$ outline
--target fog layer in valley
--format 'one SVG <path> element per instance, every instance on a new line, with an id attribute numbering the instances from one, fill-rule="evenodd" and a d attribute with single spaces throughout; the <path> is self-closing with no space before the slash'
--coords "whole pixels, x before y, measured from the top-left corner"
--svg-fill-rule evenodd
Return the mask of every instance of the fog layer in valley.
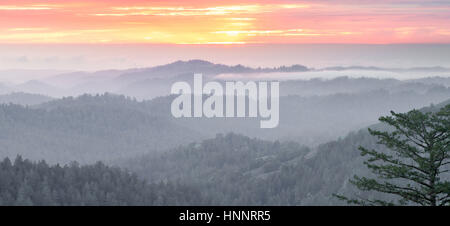
<path id="1" fill-rule="evenodd" d="M 326 205 L 343 204 L 331 197 L 333 193 L 351 194 L 355 190 L 347 185 L 348 178 L 357 173 L 368 174 L 362 163 L 357 147 L 361 145 L 379 148 L 378 144 L 366 131 L 366 127 L 377 126 L 378 117 L 389 114 L 391 110 L 404 112 L 414 109 L 437 109 L 447 104 L 450 98 L 450 71 L 444 67 L 413 67 L 409 68 L 381 67 L 345 67 L 311 68 L 301 65 L 256 68 L 239 65 L 231 66 L 192 59 L 154 67 L 91 72 L 77 71 L 28 70 L 22 71 L 6 70 L 1 72 L 0 95 L 0 158 L 14 158 L 18 155 L 34 161 L 44 160 L 52 164 L 68 164 L 75 161 L 83 165 L 100 161 L 130 170 L 147 181 L 152 189 L 161 181 L 163 191 L 160 195 L 164 200 L 156 199 L 144 204 L 263 205 Z M 254 80 L 280 80 L 280 122 L 278 127 L 273 129 L 259 129 L 259 118 L 173 118 L 169 108 L 175 96 L 170 94 L 170 87 L 174 82 L 183 81 L 192 82 L 194 73 L 203 73 L 205 81 Z M 73 164 L 68 171 L 90 172 L 90 168 L 81 168 Z M 101 165 L 96 165 L 100 172 L 108 174 L 110 169 Z M 191 197 L 174 196 L 173 200 L 168 197 L 188 191 Z M 114 172 L 123 180 L 133 180 L 118 172 Z M 143 192 L 136 196 L 145 197 L 156 194 Z M 125 204 L 132 205 L 138 198 L 132 197 Z M 116 186 L 132 189 L 119 181 Z M 133 186 L 140 187 L 139 182 L 134 182 Z M 22 164 L 23 159 L 18 159 L 17 164 Z"/>

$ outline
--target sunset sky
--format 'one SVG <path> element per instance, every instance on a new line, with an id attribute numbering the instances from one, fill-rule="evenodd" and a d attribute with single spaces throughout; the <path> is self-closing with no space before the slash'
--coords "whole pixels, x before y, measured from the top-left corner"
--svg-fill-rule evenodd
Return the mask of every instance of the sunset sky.
<path id="1" fill-rule="evenodd" d="M 408 0 L 339 0 L 284 1 L 266 0 L 234 0 L 220 1 L 216 0 L 156 1 L 130 0 L 98 0 L 94 1 L 78 0 L 45 0 L 41 1 L 25 0 L 0 0 L 0 43 L 106 43 L 225 44 L 274 43 L 361 43 L 374 44 L 397 43 L 450 43 L 450 1 L 442 0 Z"/>

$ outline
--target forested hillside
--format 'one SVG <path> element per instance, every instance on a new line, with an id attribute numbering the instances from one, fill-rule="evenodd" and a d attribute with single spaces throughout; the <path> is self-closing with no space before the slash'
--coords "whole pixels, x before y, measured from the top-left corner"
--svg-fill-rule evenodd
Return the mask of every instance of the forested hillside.
<path id="1" fill-rule="evenodd" d="M 268 130 L 261 130 L 259 126 L 260 118 L 181 118 L 177 119 L 168 117 L 174 123 L 195 130 L 199 133 L 203 133 L 206 137 L 211 138 L 218 133 L 227 133 L 232 132 L 267 140 L 276 141 L 274 140 L 293 141 L 309 146 L 315 146 L 344 136 L 348 133 L 376 123 L 379 116 L 387 114 L 392 110 L 404 112 L 414 108 L 420 108 L 427 105 L 444 101 L 450 96 L 450 88 L 441 87 L 428 89 L 414 86 L 393 92 L 389 89 L 379 89 L 355 92 L 338 93 L 326 95 L 316 95 L 310 96 L 292 95 L 280 97 L 280 119 L 278 127 Z M 173 96 L 156 98 L 145 102 L 147 111 L 152 112 L 157 108 L 162 117 L 170 114 L 169 109 Z M 366 83 L 366 81 L 346 80 L 330 82 L 329 87 L 340 87 L 340 84 L 346 84 L 344 88 L 351 86 L 350 84 Z"/>
<path id="2" fill-rule="evenodd" d="M 369 171 L 363 164 L 365 158 L 360 155 L 359 147 L 363 146 L 368 149 L 385 150 L 385 147 L 378 144 L 376 139 L 368 133 L 365 128 L 360 131 L 351 133 L 344 138 L 322 144 L 314 149 L 306 148 L 290 142 L 267 142 L 233 134 L 219 135 L 215 138 L 176 149 L 170 152 L 158 155 L 149 155 L 119 163 L 123 167 L 129 168 L 140 176 L 151 181 L 165 180 L 170 181 L 178 181 L 202 191 L 206 202 L 202 204 L 225 205 L 342 205 L 346 204 L 332 195 L 335 194 L 348 194 L 361 197 L 375 197 L 392 198 L 382 194 L 361 192 L 347 182 L 354 175 L 370 175 Z M 448 101 L 438 105 L 424 108 L 423 111 L 434 111 L 450 103 Z M 388 129 L 382 124 L 372 125 L 379 129 Z"/>
<path id="3" fill-rule="evenodd" d="M 273 195 L 266 194 L 269 184 L 263 184 L 277 173 L 282 165 L 294 164 L 309 152 L 309 148 L 303 147 L 298 144 L 289 142 L 285 143 L 264 141 L 233 134 L 219 135 L 215 138 L 188 145 L 160 155 L 150 155 L 142 156 L 130 161 L 120 164 L 135 172 L 140 176 L 152 181 L 177 181 L 181 183 L 191 185 L 200 191 L 209 202 L 204 204 L 266 204 L 273 201 Z"/>
<path id="4" fill-rule="evenodd" d="M 238 133 L 251 137 L 269 140 L 292 141 L 311 147 L 342 137 L 350 132 L 373 124 L 380 115 L 388 114 L 390 110 L 401 112 L 439 102 L 450 96 L 450 88 L 422 92 L 410 91 L 393 93 L 383 90 L 309 97 L 295 96 L 286 96 L 280 98 L 280 124 L 276 129 L 264 130 L 259 129 L 259 118 L 173 118 L 170 112 L 170 106 L 173 96 L 156 98 L 149 101 L 138 101 L 132 98 L 110 94 L 96 95 L 84 95 L 77 97 L 68 97 L 26 107 L 21 105 L 7 104 L 0 105 L 0 143 L 2 150 L 0 157 L 13 157 L 19 154 L 38 161 L 43 158 L 52 163 L 66 163 L 77 160 L 81 163 L 92 163 L 96 161 L 110 161 L 122 158 L 128 158 L 143 154 L 163 151 L 195 141 L 213 137 L 218 133 Z"/>
<path id="5" fill-rule="evenodd" d="M 139 154 L 172 148 L 185 143 L 202 138 L 202 136 L 188 128 L 177 125 L 166 119 L 170 116 L 162 117 L 155 117 L 152 110 L 145 111 L 138 102 L 119 96 L 106 95 L 102 96 L 90 96 L 86 95 L 76 99 L 72 98 L 50 102 L 38 107 L 26 107 L 18 105 L 0 105 L 0 142 L 1 148 L 0 157 L 13 157 L 19 154 L 34 160 L 39 160 L 43 158 L 47 161 L 53 163 L 67 163 L 73 161 L 78 161 L 82 163 L 92 163 L 96 161 L 108 161 L 124 157 L 130 157 Z"/>
<path id="6" fill-rule="evenodd" d="M 9 206 L 14 205 L 22 206 L 35 205 L 57 205 L 55 206 L 82 205 L 106 206 L 113 205 L 177 205 L 196 204 L 200 198 L 200 193 L 187 187 L 176 184 L 167 184 L 163 183 L 155 184 L 149 184 L 142 180 L 137 178 L 134 174 L 119 169 L 106 166 L 100 162 L 93 165 L 89 165 L 79 166 L 76 162 L 66 166 L 54 165 L 48 165 L 45 161 L 33 162 L 26 160 L 19 156 L 12 162 L 8 157 L 0 162 L 0 205 L 5 205 Z"/>
<path id="7" fill-rule="evenodd" d="M 351 134 L 344 139 L 320 145 L 315 151 L 294 143 L 260 141 L 236 134 L 219 135 L 215 138 L 176 149 L 170 152 L 158 155 L 149 154 L 132 160 L 118 163 L 119 165 L 129 169 L 144 178 L 154 182 L 161 181 L 176 181 L 193 187 L 202 192 L 204 196 L 204 204 L 221 205 L 322 205 L 337 204 L 341 202 L 331 196 L 336 192 L 349 192 L 353 188 L 346 187 L 346 182 L 355 171 L 364 171 L 361 159 L 357 150 L 359 145 L 374 146 L 376 142 L 365 131 Z"/>
<path id="8" fill-rule="evenodd" d="M 188 204 L 193 205 L 327 205 L 346 204 L 332 196 L 335 194 L 348 194 L 364 197 L 371 197 L 378 194 L 358 192 L 347 180 L 354 175 L 368 175 L 369 171 L 363 164 L 364 158 L 357 149 L 361 146 L 384 150 L 364 128 L 363 130 L 349 134 L 343 138 L 322 144 L 314 148 L 303 146 L 295 142 L 266 141 L 232 133 L 178 147 L 164 152 L 125 153 L 127 157 L 106 150 L 99 158 L 108 156 L 114 164 L 137 174 L 135 176 L 126 171 L 108 167 L 100 163 L 89 165 L 70 164 L 65 166 L 55 165 L 51 166 L 44 162 L 34 163 L 19 157 L 12 163 L 7 157 L 0 165 L 0 200 L 3 205 L 180 205 Z M 73 110 L 99 101 L 91 96 L 85 96 L 80 98 L 48 103 L 37 109 L 15 105 L 3 106 L 3 123 L 17 119 L 39 128 L 46 128 L 41 131 L 51 131 L 60 125 L 73 130 L 63 117 L 52 127 L 44 127 L 50 123 L 40 113 L 50 112 L 53 119 L 63 116 L 70 112 L 85 114 L 83 118 L 93 120 L 76 124 L 86 126 L 81 132 L 98 137 L 98 130 L 88 134 L 88 125 L 103 119 L 89 116 L 86 112 Z M 59 153 L 65 154 L 63 149 L 58 149 L 52 145 L 58 144 L 58 138 L 52 143 L 44 139 L 40 145 L 47 143 L 52 153 L 35 152 L 36 148 L 25 153 L 36 158 L 42 155 L 55 156 Z M 139 115 L 141 104 L 115 96 L 98 105 L 99 109 L 111 105 L 110 101 L 115 98 L 124 101 L 121 106 L 127 106 Z M 423 111 L 435 111 L 449 102 L 424 108 Z M 112 118 L 107 122 L 120 128 L 122 121 Z M 4 141 L 8 141 L 8 133 L 0 133 Z M 8 146 L 1 146 L 2 153 L 7 153 Z M 84 156 L 94 156 L 88 150 Z M 383 128 L 382 124 L 377 124 L 372 127 Z M 65 110 L 64 103 L 70 103 Z M 11 125 L 8 131 L 14 132 Z M 25 114 L 31 110 L 34 114 Z M 5 113 L 12 110 L 13 114 Z"/>

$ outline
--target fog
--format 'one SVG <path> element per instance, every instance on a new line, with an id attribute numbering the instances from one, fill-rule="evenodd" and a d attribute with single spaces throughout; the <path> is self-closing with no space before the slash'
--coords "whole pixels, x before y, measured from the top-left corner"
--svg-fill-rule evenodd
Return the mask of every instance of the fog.
<path id="1" fill-rule="evenodd" d="M 316 68 L 300 65 L 254 68 L 240 65 L 232 66 L 217 64 L 201 60 L 191 60 L 189 61 L 177 61 L 169 64 L 152 67 L 117 70 L 104 70 L 92 72 L 82 71 L 36 70 L 10 70 L 0 71 L 0 94 L 5 94 L 13 92 L 21 92 L 44 95 L 56 98 L 68 96 L 78 96 L 84 94 L 99 94 L 107 92 L 134 97 L 140 100 L 149 100 L 156 97 L 169 95 L 172 84 L 178 81 L 192 81 L 193 73 L 203 73 L 206 80 L 226 81 L 231 80 L 255 81 L 266 80 L 277 80 L 282 82 L 281 95 L 295 94 L 300 95 L 313 95 L 332 94 L 338 92 L 346 92 L 345 90 L 335 91 L 336 85 L 332 85 L 333 81 L 342 78 L 350 78 L 356 81 L 366 81 L 365 87 L 388 88 L 378 84 L 378 80 L 383 81 L 395 80 L 395 85 L 401 81 L 407 84 L 414 83 L 422 79 L 420 83 L 437 84 L 447 87 L 449 83 L 447 78 L 450 74 L 450 69 L 442 67 L 385 68 L 381 67 L 360 67 L 362 66 Z M 313 82 L 319 80 L 331 84 L 328 91 L 315 86 Z M 292 84 L 304 83 L 300 89 L 295 90 Z M 358 84 L 354 87 L 348 87 L 349 90 L 358 90 Z M 393 84 L 383 84 L 390 87 Z M 372 79 L 375 83 L 369 84 Z"/>
<path id="2" fill-rule="evenodd" d="M 360 78 L 366 77 L 367 78 L 389 79 L 391 78 L 400 80 L 404 80 L 417 79 L 427 77 L 448 77 L 450 74 L 450 70 L 440 71 L 442 70 L 435 71 L 431 68 L 427 71 L 421 71 L 409 70 L 400 72 L 394 71 L 390 71 L 390 69 L 380 70 L 356 70 L 350 69 L 342 71 L 332 70 L 322 70 L 303 72 L 266 73 L 227 74 L 223 74 L 216 76 L 217 79 L 230 80 L 298 80 L 323 79 L 334 79 L 339 77 Z"/>
<path id="3" fill-rule="evenodd" d="M 78 169 L 78 165 L 93 164 L 98 161 L 130 171 L 157 193 L 151 195 L 159 198 L 149 203 L 130 201 L 125 204 L 198 205 L 339 205 L 344 203 L 332 197 L 334 193 L 355 194 L 355 188 L 347 185 L 348 178 L 356 173 L 369 175 L 358 150 L 359 145 L 381 148 L 374 138 L 367 133 L 367 127 L 384 127 L 377 122 L 379 117 L 390 114 L 390 111 L 405 112 L 415 109 L 436 111 L 450 102 L 450 71 L 444 66 L 383 67 L 339 66 L 317 68 L 307 65 L 250 67 L 246 65 L 229 65 L 200 60 L 189 60 L 151 67 L 103 70 L 93 72 L 80 70 L 3 70 L 0 74 L 0 158 L 14 159 L 17 155 L 35 162 L 43 160 L 50 164 L 70 164 L 63 169 L 69 172 L 97 172 L 122 179 L 116 181 L 118 188 L 128 189 L 127 185 L 119 182 L 130 180 L 126 175 L 99 164 Z M 203 73 L 203 80 L 221 82 L 238 80 L 249 81 L 271 80 L 280 81 L 280 123 L 275 129 L 260 129 L 259 118 L 174 118 L 170 112 L 171 104 L 176 95 L 169 95 L 173 82 L 184 81 L 192 83 L 194 73 Z M 38 167 L 50 170 L 44 163 L 34 166 L 27 160 L 17 157 L 13 167 Z M 9 159 L 1 163 L 5 168 L 12 167 Z M 139 197 L 148 194 L 140 189 Z M 362 193 L 365 198 L 372 194 Z M 7 203 L 15 202 L 5 198 Z M 18 200 L 24 204 L 28 200 Z"/>

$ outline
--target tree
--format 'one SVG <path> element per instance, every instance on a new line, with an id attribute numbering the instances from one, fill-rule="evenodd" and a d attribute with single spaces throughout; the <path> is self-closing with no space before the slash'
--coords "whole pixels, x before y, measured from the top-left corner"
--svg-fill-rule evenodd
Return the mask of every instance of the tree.
<path id="1" fill-rule="evenodd" d="M 33 191 L 32 190 L 28 183 L 25 180 L 25 183 L 21 184 L 17 193 L 17 196 L 15 204 L 17 206 L 31 206 L 33 205 L 33 201 L 31 200 L 30 195 Z"/>
<path id="2" fill-rule="evenodd" d="M 386 150 L 377 150 L 360 147 L 361 155 L 369 158 L 363 163 L 378 177 L 377 179 L 355 176 L 350 182 L 363 191 L 373 191 L 390 194 L 397 199 L 393 201 L 388 201 L 377 199 L 350 199 L 341 195 L 335 195 L 351 204 L 364 205 L 410 205 L 439 206 L 450 205 L 450 184 L 448 175 L 450 162 L 449 148 L 450 138 L 450 104 L 437 111 L 424 113 L 417 110 L 413 110 L 407 113 L 399 113 L 391 112 L 392 116 L 380 117 L 380 121 L 393 127 L 382 131 L 369 129 L 369 133 L 377 138 L 379 143 L 387 148 Z"/>

